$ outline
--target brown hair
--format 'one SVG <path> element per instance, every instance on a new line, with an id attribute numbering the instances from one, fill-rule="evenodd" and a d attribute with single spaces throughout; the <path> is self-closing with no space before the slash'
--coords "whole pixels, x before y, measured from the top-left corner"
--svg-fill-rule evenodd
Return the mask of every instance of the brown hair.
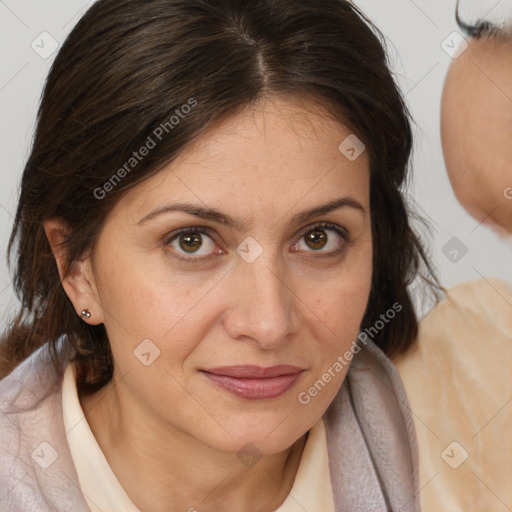
<path id="1" fill-rule="evenodd" d="M 390 356 L 404 352 L 414 341 L 419 327 L 407 287 L 420 271 L 422 263 L 432 273 L 419 240 L 411 229 L 401 188 L 405 182 L 412 141 L 409 114 L 388 67 L 383 36 L 355 6 L 342 0 L 100 0 L 82 17 L 61 48 L 49 73 L 40 105 L 32 150 L 23 173 L 20 197 L 9 247 L 9 256 L 16 245 L 15 290 L 23 305 L 2 341 L 0 352 L 0 375 L 5 375 L 47 341 L 56 360 L 56 340 L 64 334 L 77 351 L 78 383 L 91 389 L 100 387 L 112 377 L 112 356 L 104 325 L 92 326 L 79 319 L 61 284 L 57 268 L 41 221 L 61 217 L 70 228 L 65 243 L 68 269 L 83 255 L 92 250 L 106 216 L 126 191 L 157 172 L 214 122 L 265 95 L 294 94 L 318 101 L 352 129 L 365 144 L 370 158 L 370 202 L 374 245 L 372 290 L 361 328 L 372 326 L 393 303 L 398 302 L 403 308 L 395 320 L 386 324 L 374 341 Z M 192 99 L 197 104 L 170 127 L 153 150 L 105 194 L 98 192 L 160 126 Z"/>

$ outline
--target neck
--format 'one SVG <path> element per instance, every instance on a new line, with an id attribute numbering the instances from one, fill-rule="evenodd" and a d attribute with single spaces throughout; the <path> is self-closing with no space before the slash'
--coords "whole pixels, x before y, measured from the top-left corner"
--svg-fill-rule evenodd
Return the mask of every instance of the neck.
<path id="1" fill-rule="evenodd" d="M 102 389 L 91 395 L 78 395 L 90 427 L 114 474 L 134 504 L 145 512 L 176 512 L 190 511 L 212 512 L 220 510 L 251 510 L 257 512 L 267 512 L 279 508 L 291 490 L 299 465 L 306 438 L 305 434 L 285 451 L 276 454 L 265 455 L 254 465 L 242 463 L 236 453 L 221 452 L 208 446 L 184 432 L 154 418 L 128 394 L 127 390 L 111 381 Z"/>

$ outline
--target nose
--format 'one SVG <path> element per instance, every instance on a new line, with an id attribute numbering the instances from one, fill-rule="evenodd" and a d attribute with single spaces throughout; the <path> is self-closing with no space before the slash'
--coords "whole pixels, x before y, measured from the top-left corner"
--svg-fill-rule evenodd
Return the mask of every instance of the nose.
<path id="1" fill-rule="evenodd" d="M 245 340 L 251 340 L 266 350 L 279 348 L 297 333 L 299 325 L 299 318 L 297 308 L 297 298 L 286 279 L 285 274 L 277 263 L 261 256 L 255 262 L 249 263 L 239 260 L 230 277 L 232 294 L 229 309 L 225 311 L 224 322 L 225 329 L 232 339 Z"/>

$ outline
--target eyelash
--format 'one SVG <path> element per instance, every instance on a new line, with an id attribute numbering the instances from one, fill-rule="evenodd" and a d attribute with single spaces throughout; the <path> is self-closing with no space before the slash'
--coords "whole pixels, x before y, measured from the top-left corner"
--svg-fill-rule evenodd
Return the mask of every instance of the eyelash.
<path id="1" fill-rule="evenodd" d="M 334 231 L 341 236 L 344 241 L 338 249 L 322 255 L 309 256 L 314 258 L 333 257 L 338 255 L 345 250 L 346 247 L 351 241 L 349 234 L 346 230 L 334 224 L 327 222 L 320 222 L 307 228 L 301 234 L 297 241 L 298 241 L 307 234 L 317 229 L 329 229 Z M 184 234 L 195 233 L 205 234 L 209 236 L 213 239 L 213 232 L 208 228 L 197 226 L 199 227 L 184 228 L 165 237 L 162 244 L 165 246 L 169 245 L 174 239 Z M 179 262 L 188 263 L 194 263 L 207 260 L 216 255 L 196 257 L 189 257 L 181 255 L 172 255 L 181 261 Z"/>

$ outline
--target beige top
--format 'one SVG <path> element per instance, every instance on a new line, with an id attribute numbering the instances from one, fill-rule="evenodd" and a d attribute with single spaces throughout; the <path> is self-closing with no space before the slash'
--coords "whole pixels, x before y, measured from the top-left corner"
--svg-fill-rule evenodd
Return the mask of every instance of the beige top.
<path id="1" fill-rule="evenodd" d="M 497 279 L 483 279 L 460 284 L 448 292 L 448 298 L 439 304 L 421 321 L 417 346 L 395 361 L 404 384 L 412 411 L 418 439 L 420 470 L 421 507 L 423 512 L 504 512 L 512 509 L 512 291 L 506 283 Z"/>
<path id="2" fill-rule="evenodd" d="M 66 369 L 62 389 L 62 397 L 64 422 L 67 438 L 74 464 L 76 468 L 81 489 L 92 512 L 141 512 L 130 499 L 110 467 L 93 434 L 85 417 L 78 398 L 74 365 L 70 362 Z M 305 445 L 296 477 L 290 494 L 276 512 L 334 512 L 334 502 L 329 469 L 326 432 L 322 417 L 310 431 Z"/>

